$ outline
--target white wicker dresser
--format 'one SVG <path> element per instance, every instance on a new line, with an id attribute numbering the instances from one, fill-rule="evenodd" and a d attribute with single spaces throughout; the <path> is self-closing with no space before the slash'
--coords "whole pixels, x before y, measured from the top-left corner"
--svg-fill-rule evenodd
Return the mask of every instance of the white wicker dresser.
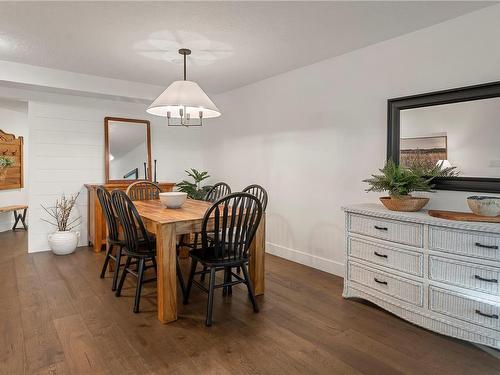
<path id="1" fill-rule="evenodd" d="M 392 212 L 377 204 L 362 204 L 343 208 L 346 214 L 346 244 L 347 254 L 343 296 L 364 298 L 402 318 L 422 327 L 447 335 L 500 349 L 500 224 L 464 222 L 439 219 L 428 216 L 425 211 L 414 213 Z"/>

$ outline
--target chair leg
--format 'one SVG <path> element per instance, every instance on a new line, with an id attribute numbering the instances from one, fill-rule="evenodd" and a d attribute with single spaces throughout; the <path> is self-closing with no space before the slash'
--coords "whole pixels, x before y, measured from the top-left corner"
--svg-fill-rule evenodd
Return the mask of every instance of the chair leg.
<path id="1" fill-rule="evenodd" d="M 119 271 L 121 263 L 122 247 L 123 246 L 119 246 L 115 258 L 115 268 L 113 273 L 112 286 L 112 291 L 116 291 L 117 287 L 117 283 L 118 279 Z"/>
<path id="2" fill-rule="evenodd" d="M 155 276 L 157 277 L 157 264 L 155 256 L 154 256 L 151 258 L 155 272 Z"/>
<path id="3" fill-rule="evenodd" d="M 179 258 L 180 257 L 176 256 L 176 269 L 177 275 L 181 289 L 182 295 L 184 300 L 186 292 L 186 289 L 182 272 L 180 265 Z"/>
<path id="4" fill-rule="evenodd" d="M 228 269 L 226 266 L 224 269 L 224 274 L 223 281 L 225 284 L 228 280 Z M 225 296 L 228 294 L 228 288 L 227 286 L 223 286 L 223 288 L 222 295 Z"/>
<path id="5" fill-rule="evenodd" d="M 206 322 L 206 326 L 209 327 L 212 325 L 213 306 L 215 281 L 216 269 L 217 268 L 213 267 L 210 270 L 209 290 L 208 297 L 207 307 Z"/>
<path id="6" fill-rule="evenodd" d="M 196 250 L 197 248 L 198 240 L 199 238 L 199 234 L 197 233 L 195 233 L 194 238 L 193 246 L 193 250 Z"/>
<path id="7" fill-rule="evenodd" d="M 205 280 L 205 275 L 207 271 L 207 267 L 205 266 L 203 266 L 203 272 L 200 277 L 200 281 L 203 283 Z"/>
<path id="8" fill-rule="evenodd" d="M 113 245 L 110 245 L 106 251 L 105 260 L 101 271 L 100 276 L 101 279 L 105 277 L 105 274 L 108 268 L 110 258 L 111 252 L 112 254 Z"/>
<path id="9" fill-rule="evenodd" d="M 231 272 L 232 271 L 231 267 L 226 267 L 224 270 L 224 283 L 227 283 L 232 281 L 232 277 Z M 223 296 L 230 295 L 232 295 L 232 286 L 227 286 L 223 287 Z"/>
<path id="10" fill-rule="evenodd" d="M 252 283 L 250 278 L 248 272 L 247 268 L 245 264 L 241 264 L 241 268 L 243 272 L 245 280 L 245 284 L 247 285 L 248 293 L 250 299 L 252 303 L 254 312 L 258 312 L 259 311 L 258 307 L 254 293 Z"/>
<path id="11" fill-rule="evenodd" d="M 129 256 L 128 256 L 123 270 L 122 273 L 118 286 L 116 290 L 115 294 L 118 298 L 121 294 L 121 292 L 127 273 L 128 273 L 128 269 L 130 266 L 130 265 L 132 258 Z"/>
<path id="12" fill-rule="evenodd" d="M 139 261 L 137 275 L 138 273 L 136 289 L 133 313 L 138 313 L 139 311 L 140 299 L 143 281 L 144 270 L 145 260 L 144 258 L 140 258 Z"/>
<path id="13" fill-rule="evenodd" d="M 195 274 L 198 261 L 192 258 L 191 263 L 191 268 L 184 296 L 183 303 L 187 305 L 189 301 L 189 297 L 193 282 L 194 276 Z"/>
<path id="14" fill-rule="evenodd" d="M 238 266 L 236 270 L 237 274 L 240 274 L 241 272 L 241 267 Z"/>

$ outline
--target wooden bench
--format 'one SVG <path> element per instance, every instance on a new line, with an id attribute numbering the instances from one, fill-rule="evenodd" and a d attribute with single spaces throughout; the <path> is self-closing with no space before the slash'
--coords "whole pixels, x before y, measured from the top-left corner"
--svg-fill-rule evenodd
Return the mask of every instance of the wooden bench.
<path id="1" fill-rule="evenodd" d="M 28 207 L 27 205 L 13 205 L 11 206 L 0 207 L 0 213 L 2 213 L 13 212 L 14 216 L 15 222 L 12 228 L 13 231 L 15 231 L 20 220 L 24 228 L 24 230 L 28 230 L 27 225 L 25 221 Z M 20 213 L 17 212 L 21 210 L 24 212 Z"/>

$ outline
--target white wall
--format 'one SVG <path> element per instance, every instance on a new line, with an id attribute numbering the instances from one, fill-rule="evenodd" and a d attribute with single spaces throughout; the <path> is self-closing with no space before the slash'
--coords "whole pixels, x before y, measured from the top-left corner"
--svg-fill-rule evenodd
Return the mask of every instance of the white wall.
<path id="1" fill-rule="evenodd" d="M 364 193 L 366 186 L 361 181 L 383 165 L 386 157 L 386 123 L 387 99 L 449 88 L 500 80 L 500 48 L 498 42 L 500 31 L 500 6 L 493 6 L 450 21 L 280 75 L 218 96 L 214 98 L 223 114 L 219 121 L 203 127 L 205 164 L 215 180 L 226 180 L 235 190 L 253 182 L 263 184 L 269 191 L 267 250 L 272 253 L 337 274 L 343 274 L 344 252 L 344 216 L 340 209 L 343 205 L 377 200 L 377 195 Z M 438 192 L 433 195 L 430 207 L 463 210 L 467 210 L 465 199 L 468 193 L 452 192 Z"/>
<path id="2" fill-rule="evenodd" d="M 448 160 L 461 171 L 462 176 L 478 176 L 500 178 L 500 97 L 488 99 L 428 107 L 404 110 L 400 112 L 401 137 L 419 137 L 443 132 L 447 137 Z"/>
<path id="3" fill-rule="evenodd" d="M 48 250 L 47 234 L 54 229 L 40 219 L 45 216 L 39 204 L 51 205 L 60 194 L 81 192 L 77 208 L 82 217 L 80 245 L 87 245 L 87 195 L 83 187 L 85 183 L 104 183 L 104 116 L 140 118 L 150 120 L 151 124 L 153 157 L 159 160 L 159 182 L 179 182 L 184 173 L 184 169 L 192 167 L 202 168 L 200 131 L 184 130 L 169 128 L 161 118 L 149 116 L 145 111 L 147 105 L 134 103 L 70 96 L 44 94 L 30 99 L 28 115 L 31 138 L 29 144 L 30 155 L 29 198 L 29 218 L 30 222 L 29 239 L 29 252 Z"/>
<path id="4" fill-rule="evenodd" d="M 28 132 L 28 118 L 27 114 L 28 108 L 28 103 L 23 101 L 0 98 L 0 129 L 7 133 L 13 134 L 17 137 L 24 136 L 24 188 L 18 189 L 0 190 L 0 207 L 19 204 L 27 204 L 28 200 L 27 188 L 28 176 L 28 156 L 27 152 Z M 0 231 L 11 230 L 14 221 L 12 212 L 0 214 Z"/>

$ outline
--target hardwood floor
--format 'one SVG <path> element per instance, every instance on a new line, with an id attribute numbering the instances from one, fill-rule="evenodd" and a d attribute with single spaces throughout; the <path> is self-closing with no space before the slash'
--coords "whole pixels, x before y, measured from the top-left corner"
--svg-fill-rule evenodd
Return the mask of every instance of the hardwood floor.
<path id="1" fill-rule="evenodd" d="M 0 374 L 276 374 L 500 374 L 500 360 L 470 344 L 433 333 L 412 325 L 369 304 L 341 298 L 343 279 L 272 256 L 267 256 L 266 295 L 258 298 L 260 313 L 254 314 L 243 287 L 235 287 L 232 298 L 222 298 L 222 290 L 216 294 L 214 310 L 214 327 L 204 327 L 206 295 L 194 288 L 189 306 L 180 306 L 178 322 L 163 326 L 156 320 L 154 283 L 146 287 L 139 314 L 132 314 L 133 285 L 127 283 L 122 297 L 116 299 L 110 289 L 112 278 L 98 279 L 104 254 L 94 254 L 90 248 L 80 248 L 71 256 L 57 257 L 48 252 L 26 255 L 26 234 L 22 232 L 0 232 Z"/>

